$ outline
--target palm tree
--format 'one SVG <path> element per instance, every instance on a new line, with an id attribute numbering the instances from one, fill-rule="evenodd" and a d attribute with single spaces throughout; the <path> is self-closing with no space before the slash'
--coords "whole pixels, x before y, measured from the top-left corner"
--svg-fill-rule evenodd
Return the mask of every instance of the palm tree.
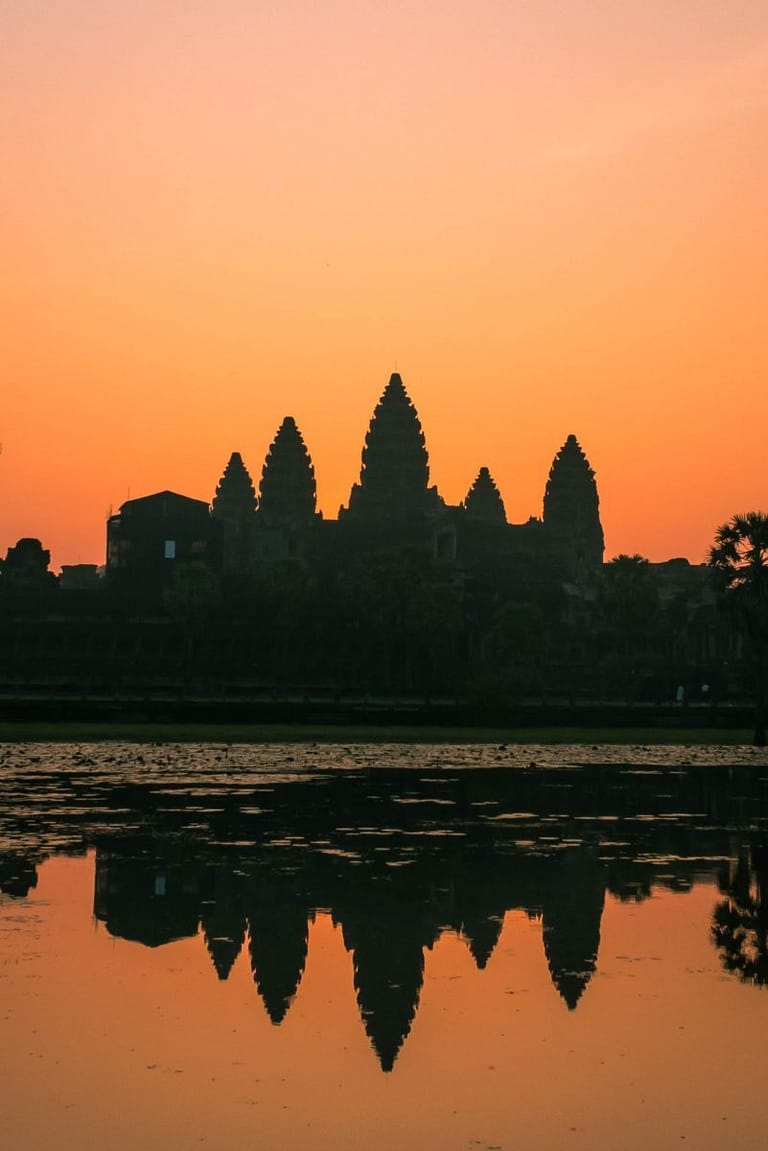
<path id="1" fill-rule="evenodd" d="M 755 745 L 766 746 L 766 669 L 768 665 L 768 514 L 761 512 L 750 512 L 734 516 L 717 529 L 715 540 L 709 554 L 709 563 L 719 573 L 726 599 L 732 604 L 746 640 L 753 667 L 755 703 Z"/>

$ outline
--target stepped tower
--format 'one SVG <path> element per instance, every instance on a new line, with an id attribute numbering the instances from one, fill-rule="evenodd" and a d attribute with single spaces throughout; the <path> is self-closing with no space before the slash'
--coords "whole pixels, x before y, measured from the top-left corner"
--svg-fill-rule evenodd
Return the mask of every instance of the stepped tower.
<path id="1" fill-rule="evenodd" d="M 283 421 L 269 449 L 262 472 L 259 505 L 257 515 L 259 521 L 266 527 L 298 527 L 311 525 L 317 517 L 316 508 L 316 484 L 314 470 L 311 459 L 294 419 L 288 415 Z"/>
<path id="2" fill-rule="evenodd" d="M 359 484 L 352 486 L 348 509 L 341 513 L 358 522 L 371 522 L 413 519 L 437 510 L 442 505 L 435 487 L 429 488 L 429 467 L 424 435 L 416 410 L 405 389 L 400 374 L 393 373 L 375 409 L 365 440 Z"/>
<path id="3" fill-rule="evenodd" d="M 472 956 L 479 970 L 484 970 L 499 940 L 503 925 L 504 916 L 503 911 L 498 914 L 485 916 L 478 914 L 465 916 L 461 922 L 460 931 L 461 935 L 466 941 Z"/>
<path id="4" fill-rule="evenodd" d="M 230 867 L 220 862 L 216 867 L 206 868 L 200 904 L 200 923 L 206 948 L 219 980 L 226 981 L 242 949 L 246 933 L 246 922 L 240 886 L 240 877 L 235 875 Z"/>
<path id="5" fill-rule="evenodd" d="M 307 957 L 309 924 L 306 910 L 296 901 L 295 892 L 284 885 L 275 884 L 275 889 L 260 901 L 254 900 L 248 910 L 248 947 L 253 978 L 271 1022 L 277 1026 L 282 1022 L 296 994 L 304 972 Z"/>
<path id="6" fill-rule="evenodd" d="M 599 569 L 603 562 L 604 538 L 599 515 L 599 499 L 594 472 L 575 436 L 571 433 L 555 457 L 549 473 L 544 496 L 543 511 L 544 526 L 551 543 L 562 555 L 576 573 Z"/>
<path id="7" fill-rule="evenodd" d="M 552 869 L 550 889 L 544 899 L 542 914 L 543 942 L 547 963 L 553 983 L 569 1010 L 575 1009 L 596 969 L 600 942 L 600 932 L 605 894 L 605 878 L 599 861 L 585 850 L 580 849 L 562 860 Z"/>
<path id="8" fill-rule="evenodd" d="M 507 520 L 504 504 L 498 489 L 487 467 L 482 467 L 479 472 L 462 505 L 467 517 L 476 522 L 495 526 L 506 524 Z"/>
<path id="9" fill-rule="evenodd" d="M 223 569 L 230 572 L 244 572 L 250 568 L 257 501 L 252 480 L 239 452 L 233 452 L 217 487 L 211 507 L 211 517 L 220 523 L 222 532 Z"/>
<path id="10" fill-rule="evenodd" d="M 345 947 L 353 954 L 354 984 L 360 1013 L 366 1033 L 384 1071 L 391 1071 L 400 1050 L 410 1031 L 417 1010 L 424 974 L 424 946 L 431 946 L 432 940 L 417 916 L 413 919 L 402 906 L 389 901 L 376 903 L 375 910 L 365 909 L 341 919 Z"/>
<path id="11" fill-rule="evenodd" d="M 245 940 L 246 924 L 244 915 L 239 907 L 221 907 L 217 905 L 212 912 L 207 910 L 201 914 L 201 924 L 206 948 L 220 981 L 226 981 L 235 962 L 239 955 Z"/>

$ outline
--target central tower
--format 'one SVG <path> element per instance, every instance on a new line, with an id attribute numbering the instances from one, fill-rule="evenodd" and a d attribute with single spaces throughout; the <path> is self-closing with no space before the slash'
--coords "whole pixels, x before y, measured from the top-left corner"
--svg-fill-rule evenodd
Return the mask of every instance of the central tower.
<path id="1" fill-rule="evenodd" d="M 576 573 L 599 570 L 603 562 L 604 538 L 599 513 L 599 497 L 594 472 L 574 434 L 570 434 L 553 460 L 546 485 L 543 504 L 543 522 L 549 540 Z"/>
<path id="2" fill-rule="evenodd" d="M 400 374 L 393 373 L 374 411 L 365 440 L 359 483 L 354 485 L 350 494 L 349 507 L 341 513 L 351 521 L 362 523 L 416 519 L 437 510 L 441 503 L 435 487 L 429 488 L 429 466 L 424 434 L 416 410 L 405 389 Z"/>

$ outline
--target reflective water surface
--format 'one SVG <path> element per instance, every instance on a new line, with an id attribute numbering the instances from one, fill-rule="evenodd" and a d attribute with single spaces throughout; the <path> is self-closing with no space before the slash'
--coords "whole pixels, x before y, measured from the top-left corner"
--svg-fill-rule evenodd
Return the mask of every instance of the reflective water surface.
<path id="1" fill-rule="evenodd" d="M 767 1115 L 762 1066 L 768 1015 L 768 759 L 751 749 L 134 745 L 0 745 L 0 1098 L 4 1147 L 37 1148 L 482 1148 L 764 1148 Z"/>

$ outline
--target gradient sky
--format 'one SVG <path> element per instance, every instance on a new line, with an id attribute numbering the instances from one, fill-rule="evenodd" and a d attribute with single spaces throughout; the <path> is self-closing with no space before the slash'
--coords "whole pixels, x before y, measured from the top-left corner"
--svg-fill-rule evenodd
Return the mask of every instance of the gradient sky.
<path id="1" fill-rule="evenodd" d="M 0 0 L 0 259 L 0 347 L 3 381 L 0 409 L 0 555 L 22 535 L 39 536 L 59 564 L 104 561 L 104 516 L 125 499 L 168 488 L 210 501 L 231 450 L 240 450 L 256 482 L 270 441 L 285 413 L 295 417 L 313 457 L 324 515 L 335 516 L 357 475 L 367 422 L 392 370 L 399 370 L 423 420 L 434 481 L 449 503 L 462 499 L 481 464 L 491 467 L 513 522 L 538 514 L 551 458 L 570 432 L 576 433 L 597 473 L 608 557 L 622 551 L 702 560 L 717 525 L 735 512 L 768 506 L 768 308 L 768 6 L 764 0 L 422 0 L 412 3 L 360 0 Z"/>

